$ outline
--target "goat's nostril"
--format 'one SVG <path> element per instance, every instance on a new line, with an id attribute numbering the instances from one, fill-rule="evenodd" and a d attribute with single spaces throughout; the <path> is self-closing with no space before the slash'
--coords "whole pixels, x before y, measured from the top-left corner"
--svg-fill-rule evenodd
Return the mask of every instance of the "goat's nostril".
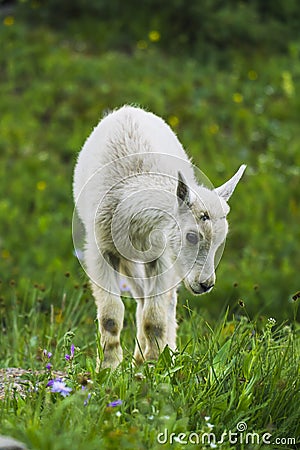
<path id="1" fill-rule="evenodd" d="M 200 285 L 204 292 L 206 292 L 210 290 L 214 287 L 214 284 L 200 283 Z"/>

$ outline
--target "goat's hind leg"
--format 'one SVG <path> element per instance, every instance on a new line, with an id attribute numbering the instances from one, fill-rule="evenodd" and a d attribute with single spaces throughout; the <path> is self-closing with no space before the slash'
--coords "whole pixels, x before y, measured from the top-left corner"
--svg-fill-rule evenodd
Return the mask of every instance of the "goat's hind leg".
<path id="1" fill-rule="evenodd" d="M 140 364 L 145 360 L 144 356 L 146 348 L 146 338 L 143 329 L 143 315 L 144 303 L 144 299 L 138 299 L 137 301 L 136 318 L 137 332 L 135 349 L 134 354 L 134 360 L 136 364 Z"/>
<path id="2" fill-rule="evenodd" d="M 122 274 L 128 278 L 128 282 L 132 295 L 137 302 L 136 313 L 136 325 L 137 329 L 136 342 L 134 354 L 134 362 L 137 364 L 141 364 L 144 359 L 144 354 L 146 346 L 146 341 L 142 326 L 143 311 L 144 303 L 144 291 L 143 280 L 145 277 L 144 270 L 143 266 L 136 263 L 125 260 L 120 262 L 120 270 Z"/>

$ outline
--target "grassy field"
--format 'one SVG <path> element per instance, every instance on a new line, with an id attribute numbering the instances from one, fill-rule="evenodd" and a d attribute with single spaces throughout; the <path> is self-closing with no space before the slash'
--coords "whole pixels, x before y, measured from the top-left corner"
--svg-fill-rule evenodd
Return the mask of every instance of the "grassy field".
<path id="1" fill-rule="evenodd" d="M 277 326 L 273 317 L 262 323 L 250 321 L 242 303 L 239 317 L 229 319 L 225 313 L 214 328 L 189 307 L 188 302 L 181 306 L 178 316 L 180 326 L 178 352 L 173 354 L 166 348 L 156 364 L 146 364 L 137 368 L 131 365 L 134 342 L 134 302 L 129 298 L 123 298 L 127 308 L 126 322 L 122 340 L 125 351 L 124 363 L 115 372 L 105 369 L 95 372 L 96 345 L 95 326 L 93 322 L 94 306 L 89 297 L 85 300 L 85 287 L 73 288 L 71 279 L 67 279 L 64 289 L 45 294 L 37 288 L 19 302 L 16 296 L 15 286 L 11 286 L 11 303 L 9 307 L 1 306 L 3 317 L 1 344 L 1 361 L 4 366 L 28 367 L 40 371 L 26 376 L 30 386 L 25 385 L 23 396 L 13 389 L 7 392 L 6 399 L 0 403 L 0 431 L 21 439 L 32 449 L 106 449 L 213 448 L 236 449 L 277 448 L 294 449 L 299 435 L 299 342 L 293 325 Z M 51 392 L 53 387 L 47 385 L 50 380 L 56 379 L 53 370 L 63 370 L 67 375 L 64 382 L 72 391 L 63 396 L 65 386 L 58 392 Z M 43 296 L 59 300 L 59 307 L 51 304 L 49 308 L 44 306 Z M 70 350 L 72 343 L 75 347 L 73 355 Z"/>
<path id="2" fill-rule="evenodd" d="M 23 397 L 12 389 L 0 403 L 0 432 L 23 440 L 29 448 L 42 450 L 81 449 L 237 448 L 296 448 L 299 440 L 299 300 L 292 298 L 299 289 L 300 157 L 299 119 L 300 107 L 300 46 L 291 45 L 288 53 L 279 55 L 244 55 L 234 51 L 224 66 L 212 61 L 205 65 L 192 56 L 170 56 L 155 47 L 156 34 L 150 34 L 129 53 L 108 49 L 99 51 L 81 36 L 72 36 L 37 26 L 33 27 L 10 16 L 1 23 L 0 82 L 1 90 L 0 113 L 0 309 L 1 324 L 0 345 L 0 367 L 19 367 L 40 371 L 29 376 L 30 386 Z M 126 317 L 122 337 L 125 359 L 118 371 L 101 370 L 95 373 L 97 346 L 94 303 L 72 246 L 71 223 L 73 208 L 71 186 L 75 157 L 85 139 L 104 112 L 125 103 L 139 104 L 162 116 L 173 128 L 198 167 L 217 185 L 228 179 L 242 162 L 248 165 L 246 175 L 231 200 L 230 230 L 224 255 L 217 272 L 217 286 L 210 295 L 194 299 L 182 288 L 178 310 L 178 352 L 171 354 L 166 348 L 156 365 L 132 366 L 135 304 L 130 298 L 125 297 Z M 54 378 L 53 369 L 67 372 L 65 384 L 73 390 L 65 397 L 46 384 Z M 76 347 L 72 356 L 70 348 L 73 343 Z"/>

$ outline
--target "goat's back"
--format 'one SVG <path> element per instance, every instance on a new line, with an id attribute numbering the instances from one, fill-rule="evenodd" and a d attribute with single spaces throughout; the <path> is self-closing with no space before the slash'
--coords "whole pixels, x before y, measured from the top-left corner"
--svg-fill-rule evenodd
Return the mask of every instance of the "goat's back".
<path id="1" fill-rule="evenodd" d="M 115 186 L 120 186 L 126 182 L 130 184 L 130 180 L 136 184 L 136 175 L 147 174 L 166 174 L 165 182 L 167 190 L 175 190 L 179 170 L 190 184 L 195 183 L 192 167 L 182 146 L 171 128 L 159 117 L 142 109 L 129 106 L 125 106 L 104 117 L 95 128 L 85 143 L 79 155 L 74 175 L 74 195 L 78 212 L 84 223 L 88 220 L 92 209 L 96 208 L 100 197 L 102 197 Z M 143 187 L 151 184 L 150 179 L 143 178 Z"/>

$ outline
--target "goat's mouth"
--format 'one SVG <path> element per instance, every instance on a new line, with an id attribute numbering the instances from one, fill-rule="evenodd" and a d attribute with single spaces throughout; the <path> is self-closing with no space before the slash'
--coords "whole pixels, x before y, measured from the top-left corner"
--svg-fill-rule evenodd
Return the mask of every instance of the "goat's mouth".
<path id="1" fill-rule="evenodd" d="M 215 284 L 208 285 L 210 284 L 205 283 L 201 283 L 198 285 L 191 285 L 187 282 L 186 281 L 185 285 L 189 291 L 193 293 L 195 295 L 202 295 L 209 292 L 213 289 L 214 285 Z"/>
<path id="2" fill-rule="evenodd" d="M 203 295 L 205 292 L 204 291 L 200 289 L 201 290 L 195 290 L 194 288 L 190 288 L 190 291 L 195 295 Z"/>

